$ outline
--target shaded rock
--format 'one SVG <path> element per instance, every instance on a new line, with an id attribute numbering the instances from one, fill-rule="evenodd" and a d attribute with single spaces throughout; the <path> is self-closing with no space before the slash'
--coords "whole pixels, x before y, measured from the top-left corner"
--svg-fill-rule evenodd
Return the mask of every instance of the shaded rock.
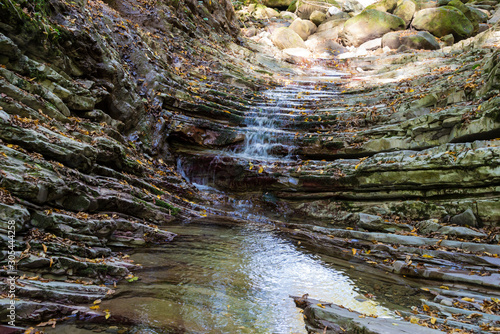
<path id="1" fill-rule="evenodd" d="M 250 28 L 245 28 L 241 30 L 243 36 L 248 37 L 252 37 L 256 35 L 257 33 L 257 29 L 254 27 L 248 27 Z"/>
<path id="2" fill-rule="evenodd" d="M 15 231 L 20 233 L 23 229 L 24 223 L 28 221 L 30 217 L 30 213 L 26 208 L 18 204 L 12 204 L 8 205 L 0 202 L 0 228 L 1 228 L 7 231 L 10 225 L 7 223 L 10 221 L 14 221 Z"/>
<path id="3" fill-rule="evenodd" d="M 440 225 L 438 220 L 436 219 L 431 219 L 427 220 L 421 221 L 415 225 L 421 234 L 427 234 L 438 231 L 442 226 Z"/>
<path id="4" fill-rule="evenodd" d="M 306 40 L 309 36 L 315 32 L 317 28 L 315 24 L 312 21 L 308 20 L 303 20 L 299 18 L 296 18 L 288 28 L 294 31 L 304 40 Z"/>
<path id="5" fill-rule="evenodd" d="M 417 7 L 416 3 L 412 0 L 399 0 L 396 8 L 393 13 L 395 15 L 403 19 L 408 27 L 416 11 Z"/>
<path id="6" fill-rule="evenodd" d="M 420 32 L 406 30 L 404 31 L 392 32 L 385 34 L 382 38 L 382 45 L 383 47 L 387 46 L 392 49 L 398 49 L 402 46 L 405 46 L 411 49 L 437 50 L 441 47 L 435 37 L 426 31 L 418 31 Z"/>
<path id="7" fill-rule="evenodd" d="M 476 22 L 481 23 L 487 23 L 488 21 L 488 16 L 485 12 L 481 10 L 471 6 L 467 6 L 470 11 L 471 18 L 475 20 Z"/>
<path id="8" fill-rule="evenodd" d="M 474 28 L 474 32 L 477 32 L 478 28 L 478 23 L 479 23 L 476 19 L 472 14 L 470 8 L 463 3 L 459 0 L 453 0 L 449 1 L 447 6 L 451 6 L 456 8 L 460 10 L 471 22 Z"/>
<path id="9" fill-rule="evenodd" d="M 474 30 L 473 24 L 470 21 L 461 11 L 454 7 L 448 6 L 424 9 L 415 13 L 412 25 L 415 29 L 428 31 L 438 38 L 452 33 L 456 40 L 459 40 L 467 38 L 471 36 Z"/>
<path id="10" fill-rule="evenodd" d="M 319 26 L 322 23 L 327 19 L 327 15 L 324 13 L 320 11 L 314 11 L 310 16 L 310 21 L 312 21 L 315 25 Z M 335 8 L 337 7 L 332 7 Z"/>
<path id="11" fill-rule="evenodd" d="M 337 33 L 343 29 L 343 26 L 347 20 L 345 19 L 336 19 L 334 20 L 329 20 L 325 22 L 318 26 L 316 33 L 329 32 L 333 33 L 334 28 L 336 32 Z M 334 37 L 335 38 L 338 36 Z"/>
<path id="12" fill-rule="evenodd" d="M 478 34 L 482 32 L 486 31 L 491 27 L 488 24 L 484 23 L 480 23 L 478 26 L 478 30 L 477 32 Z"/>
<path id="13" fill-rule="evenodd" d="M 346 21 L 344 25 L 344 29 L 340 36 L 346 45 L 351 45 L 358 46 L 365 42 L 382 36 L 386 33 L 392 31 L 400 30 L 404 29 L 406 25 L 403 19 L 394 15 L 373 9 L 367 9 L 358 15 Z"/>
<path id="14" fill-rule="evenodd" d="M 380 232 L 387 232 L 406 231 L 410 231 L 413 229 L 409 225 L 405 224 L 397 224 L 389 222 L 385 222 L 381 217 L 363 213 L 359 213 L 359 220 L 357 226 L 369 231 Z"/>
<path id="15" fill-rule="evenodd" d="M 486 238 L 487 236 L 486 234 L 472 230 L 472 229 L 464 227 L 448 226 L 442 226 L 437 232 L 441 234 L 446 235 L 464 238 L 470 239 L 477 238 Z"/>
<path id="16" fill-rule="evenodd" d="M 296 32 L 289 28 L 283 27 L 277 29 L 273 32 L 271 36 L 271 40 L 277 47 L 281 49 L 294 48 L 307 48 L 303 40 Z"/>
<path id="17" fill-rule="evenodd" d="M 456 215 L 451 218 L 450 223 L 462 226 L 467 226 L 476 227 L 478 226 L 478 222 L 472 210 L 471 209 L 467 209 L 466 211 L 460 214 Z"/>
<path id="18" fill-rule="evenodd" d="M 445 46 L 449 46 L 453 45 L 455 40 L 453 35 L 451 33 L 440 38 L 441 42 L 443 42 Z"/>

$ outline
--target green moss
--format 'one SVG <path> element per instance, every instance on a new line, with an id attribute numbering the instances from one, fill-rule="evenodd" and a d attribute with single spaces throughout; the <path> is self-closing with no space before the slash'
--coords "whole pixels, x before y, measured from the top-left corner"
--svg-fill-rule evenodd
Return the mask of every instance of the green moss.
<path id="1" fill-rule="evenodd" d="M 173 215 L 177 215 L 180 211 L 180 209 L 176 207 L 175 207 L 168 203 L 157 199 L 156 201 L 156 205 L 163 208 L 170 210 L 171 214 Z"/>

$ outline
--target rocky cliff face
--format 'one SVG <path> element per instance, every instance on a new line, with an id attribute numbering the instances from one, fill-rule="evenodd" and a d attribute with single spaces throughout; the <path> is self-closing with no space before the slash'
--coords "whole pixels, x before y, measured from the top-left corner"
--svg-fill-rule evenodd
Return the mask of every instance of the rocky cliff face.
<path id="1" fill-rule="evenodd" d="M 305 85 L 313 94 L 290 96 L 295 107 L 277 121 L 279 127 L 294 134 L 283 142 L 293 148 L 274 152 L 275 157 L 293 156 L 293 160 L 268 162 L 230 157 L 214 159 L 223 150 L 240 149 L 245 139 L 246 118 L 256 105 L 271 103 L 254 91 L 277 85 L 277 74 L 298 73 L 297 67 L 277 62 L 260 46 L 247 41 L 242 47 L 234 12 L 228 1 L 29 1 L 0 0 L 0 240 L 2 265 L 8 265 L 9 221 L 14 221 L 16 236 L 13 243 L 18 264 L 18 320 L 42 321 L 77 311 L 84 318 L 104 319 L 107 315 L 77 305 L 113 295 L 113 289 L 97 285 L 133 278 L 134 265 L 124 253 L 132 247 L 169 241 L 175 236 L 157 226 L 203 216 L 209 213 L 222 214 L 176 171 L 177 156 L 192 165 L 190 177 L 207 177 L 207 171 L 218 175 L 211 184 L 232 193 L 249 192 L 254 203 L 274 210 L 273 222 L 284 232 L 318 250 L 405 275 L 462 282 L 490 288 L 498 287 L 498 224 L 500 220 L 499 185 L 499 54 L 496 48 L 498 27 L 444 51 L 393 54 L 343 62 L 344 70 L 358 69 L 340 81 Z M 460 262 L 460 273 L 441 272 L 441 267 L 453 267 Z M 407 255 L 418 257 L 411 265 Z M 322 90 L 330 93 L 318 100 Z"/>
<path id="2" fill-rule="evenodd" d="M 175 235 L 158 229 L 157 225 L 201 215 L 203 209 L 195 203 L 201 201 L 193 187 L 177 174 L 167 139 L 171 133 L 182 133 L 174 127 L 180 120 L 201 118 L 208 122 L 212 119 L 235 123 L 239 121 L 238 115 L 221 111 L 242 105 L 242 97 L 251 92 L 251 88 L 267 82 L 266 76 L 241 66 L 247 61 L 235 55 L 250 55 L 249 51 L 235 44 L 238 29 L 232 6 L 229 1 L 71 1 L 6 1 L 0 3 L 0 199 L 2 263 L 7 265 L 9 245 L 15 250 L 19 283 L 18 321 L 39 321 L 70 313 L 81 303 L 111 295 L 112 289 L 87 285 L 94 283 L 111 283 L 132 276 L 135 265 L 117 251 L 154 242 L 169 242 Z M 9 221 L 14 221 L 16 236 L 12 244 L 7 234 Z M 50 289 L 51 301 L 39 304 Z M 104 316 L 86 308 L 95 316 Z"/>

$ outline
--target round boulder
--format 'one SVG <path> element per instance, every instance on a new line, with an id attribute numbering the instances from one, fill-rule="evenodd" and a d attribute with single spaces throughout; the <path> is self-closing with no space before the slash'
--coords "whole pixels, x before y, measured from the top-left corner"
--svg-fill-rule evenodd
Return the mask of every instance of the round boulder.
<path id="1" fill-rule="evenodd" d="M 306 40 L 309 36 L 315 32 L 317 28 L 315 24 L 311 21 L 307 20 L 303 20 L 299 18 L 296 18 L 289 27 L 291 29 L 297 33 L 303 40 Z"/>
<path id="2" fill-rule="evenodd" d="M 277 29 L 273 32 L 271 36 L 271 40 L 279 49 L 296 48 L 307 48 L 303 40 L 296 32 L 289 28 L 283 27 Z"/>
<path id="3" fill-rule="evenodd" d="M 408 26 L 411 21 L 412 20 L 417 7 L 416 2 L 413 0 L 399 0 L 396 8 L 393 13 L 395 15 L 401 18 L 405 21 L 406 25 Z"/>
<path id="4" fill-rule="evenodd" d="M 391 32 L 386 34 L 382 37 L 382 47 L 388 46 L 391 49 L 399 49 L 403 45 L 411 49 L 415 49 L 436 50 L 441 49 L 439 44 L 435 37 L 428 32 L 424 31 L 414 31 L 406 30 L 404 31 Z"/>
<path id="5" fill-rule="evenodd" d="M 321 11 L 314 11 L 310 16 L 310 21 L 311 21 L 316 25 L 318 26 L 326 20 L 327 16 L 326 14 Z M 337 7 L 332 7 L 335 8 Z"/>
<path id="6" fill-rule="evenodd" d="M 305 2 L 301 0 L 298 0 L 296 4 L 296 9 L 295 13 L 299 18 L 306 19 L 310 19 L 310 15 L 315 11 L 319 11 L 325 14 L 332 5 L 340 8 L 340 5 L 337 4 L 335 0 L 313 1 L 309 1 Z"/>
<path id="7" fill-rule="evenodd" d="M 353 45 L 357 47 L 367 41 L 381 37 L 385 34 L 392 31 L 402 30 L 406 27 L 406 23 L 401 18 L 391 14 L 373 9 L 366 9 L 358 15 L 346 21 L 344 25 L 344 28 L 340 36 L 343 41 L 346 45 Z"/>
<path id="8" fill-rule="evenodd" d="M 452 33 L 456 41 L 470 37 L 474 30 L 474 26 L 461 11 L 454 7 L 447 6 L 436 8 L 429 8 L 421 10 L 415 13 L 412 25 L 415 29 L 428 31 L 438 38 Z"/>
<path id="9" fill-rule="evenodd" d="M 290 6 L 293 0 L 262 0 L 262 4 L 268 7 L 275 8 L 279 8 L 286 7 Z"/>
<path id="10" fill-rule="evenodd" d="M 397 0 L 381 0 L 377 2 L 366 7 L 366 9 L 375 9 L 380 11 L 392 13 L 397 6 Z"/>

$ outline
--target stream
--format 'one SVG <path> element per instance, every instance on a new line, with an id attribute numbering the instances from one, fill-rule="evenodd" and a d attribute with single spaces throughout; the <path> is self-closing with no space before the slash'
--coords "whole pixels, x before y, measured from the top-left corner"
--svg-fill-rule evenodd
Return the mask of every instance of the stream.
<path id="1" fill-rule="evenodd" d="M 251 201 L 233 201 L 225 210 L 229 215 L 247 220 L 247 224 L 222 226 L 209 218 L 202 224 L 188 222 L 165 228 L 179 235 L 172 242 L 161 246 L 138 249 L 130 256 L 135 263 L 143 265 L 143 269 L 136 271 L 139 281 L 118 284 L 115 299 L 102 301 L 101 309 L 107 309 L 115 317 L 132 320 L 136 325 L 127 326 L 128 333 L 306 333 L 303 316 L 290 297 L 307 294 L 313 298 L 342 305 L 357 311 L 382 317 L 394 317 L 393 308 L 411 304 L 415 289 L 382 274 L 376 277 L 362 272 L 367 268 L 357 268 L 344 261 L 314 254 L 298 243 L 280 236 L 271 225 L 254 210 Z M 263 93 L 268 103 L 258 102 L 248 113 L 245 142 L 239 147 L 220 152 L 214 159 L 215 163 L 221 156 L 253 162 L 269 162 L 292 163 L 294 129 L 284 130 L 288 119 L 309 112 L 304 106 L 317 107 L 318 102 L 330 100 L 337 92 L 318 90 L 310 78 Z M 179 160 L 178 167 L 181 173 L 208 196 L 228 197 L 214 187 L 214 179 L 209 166 L 194 168 L 197 164 L 196 157 L 187 160 Z M 68 323 L 57 326 L 57 333 L 86 333 L 96 325 L 75 325 Z M 330 80 L 340 76 L 335 74 L 314 80 Z"/>

